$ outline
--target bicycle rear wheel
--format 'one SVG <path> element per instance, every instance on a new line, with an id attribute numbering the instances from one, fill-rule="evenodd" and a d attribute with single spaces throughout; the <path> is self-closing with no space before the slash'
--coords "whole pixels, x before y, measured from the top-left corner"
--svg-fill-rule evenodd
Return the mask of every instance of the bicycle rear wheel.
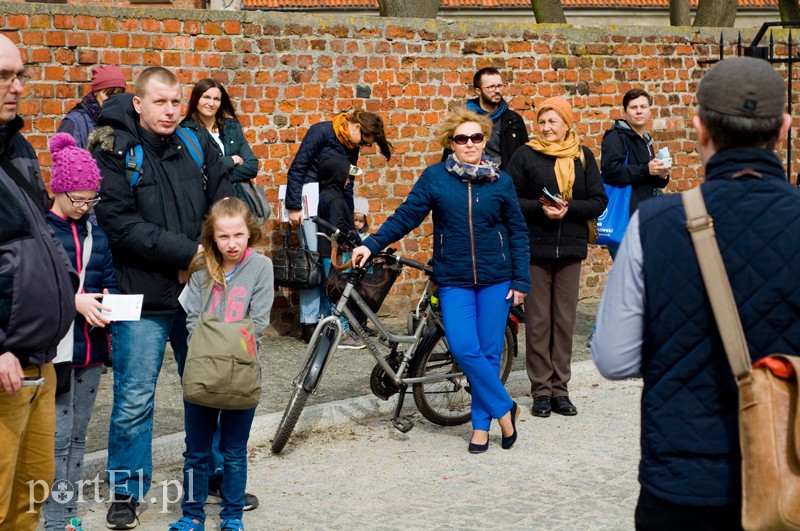
<path id="1" fill-rule="evenodd" d="M 414 400 L 421 414 L 427 419 L 434 423 L 445 426 L 460 425 L 470 420 L 471 408 L 471 396 L 467 377 L 463 375 L 431 382 L 414 384 L 413 389 Z M 462 371 L 449 349 L 443 330 L 438 326 L 426 336 L 420 346 L 413 376 L 417 377 L 457 373 Z M 514 357 L 517 349 L 517 341 L 513 323 L 509 322 L 505 329 L 504 343 L 501 361 L 500 374 L 501 381 L 505 383 L 511 371 Z"/>
<path id="2" fill-rule="evenodd" d="M 430 382 L 413 384 L 413 396 L 418 409 L 425 418 L 436 424 L 450 426 L 463 424 L 470 419 L 471 403 L 471 396 L 467 389 L 468 383 L 466 376 L 462 375 Z M 434 376 L 460 372 L 460 368 L 451 353 L 441 328 L 437 326 L 425 338 L 419 348 L 413 377 Z"/>

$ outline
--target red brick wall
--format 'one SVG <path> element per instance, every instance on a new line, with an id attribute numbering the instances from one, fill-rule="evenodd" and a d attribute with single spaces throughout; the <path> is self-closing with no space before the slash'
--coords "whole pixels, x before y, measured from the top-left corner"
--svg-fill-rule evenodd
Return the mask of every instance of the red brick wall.
<path id="1" fill-rule="evenodd" d="M 203 5 L 203 0 L 167 0 L 163 1 L 123 0 L 67 0 L 63 1 L 57 0 L 42 0 L 36 3 L 55 3 L 79 6 L 94 7 L 122 7 L 145 8 L 201 8 Z M 8 2 L 27 3 L 33 3 L 26 0 L 7 0 Z"/>
<path id="2" fill-rule="evenodd" d="M 377 227 L 403 200 L 423 168 L 440 159 L 441 149 L 433 139 L 433 128 L 449 108 L 470 96 L 469 84 L 476 69 L 492 64 L 506 73 L 510 106 L 523 114 L 530 127 L 536 101 L 552 95 L 564 95 L 572 101 L 579 116 L 577 127 L 583 141 L 598 154 L 603 132 L 621 114 L 621 96 L 629 88 L 640 85 L 655 95 L 652 133 L 659 147 L 667 145 L 673 154 L 672 193 L 698 182 L 700 170 L 690 123 L 696 86 L 705 68 L 698 61 L 718 56 L 719 31 L 674 28 L 584 29 L 563 26 L 432 22 L 369 18 L 165 9 L 116 9 L 0 2 L 0 31 L 21 44 L 32 78 L 21 112 L 30 123 L 27 135 L 38 151 L 45 173 L 50 162 L 46 147 L 62 116 L 86 90 L 90 67 L 97 63 L 119 63 L 130 81 L 146 65 L 164 65 L 174 69 L 185 84 L 187 98 L 193 81 L 210 76 L 224 82 L 241 113 L 248 138 L 261 163 L 260 183 L 267 186 L 270 201 L 275 205 L 278 189 L 308 127 L 344 109 L 362 108 L 382 114 L 397 151 L 388 164 L 373 148 L 365 149 L 360 164 L 366 171 L 356 193 L 370 199 L 372 227 Z M 594 248 L 584 266 L 581 297 L 598 297 L 610 264 L 605 249 Z M 425 261 L 431 251 L 429 222 L 398 244 L 401 250 Z M 278 328 L 293 321 L 297 298 L 279 289 L 275 315 Z M 422 284 L 410 273 L 395 288 L 401 297 L 417 293 Z M 274 221 L 267 223 L 267 251 L 280 244 L 279 228 Z M 734 32 L 729 30 L 726 54 L 733 54 Z M 404 310 L 411 305 L 402 298 Z M 753 37 L 745 32 L 745 43 Z"/>

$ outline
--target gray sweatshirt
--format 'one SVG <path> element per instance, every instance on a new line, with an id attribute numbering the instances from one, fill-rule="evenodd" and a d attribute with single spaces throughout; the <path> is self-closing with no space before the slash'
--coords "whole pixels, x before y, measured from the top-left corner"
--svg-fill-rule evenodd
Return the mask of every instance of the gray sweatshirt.
<path id="1" fill-rule="evenodd" d="M 186 300 L 187 326 L 190 339 L 197 322 L 201 311 L 208 311 L 224 322 L 232 322 L 244 319 L 249 311 L 252 318 L 257 344 L 260 349 L 264 332 L 270 321 L 270 313 L 274 298 L 273 266 L 270 258 L 249 250 L 229 280 L 226 288 L 218 284 L 214 284 L 213 293 L 206 307 L 202 308 L 210 287 L 210 278 L 206 270 L 201 270 L 194 273 L 189 280 L 189 288 Z"/>

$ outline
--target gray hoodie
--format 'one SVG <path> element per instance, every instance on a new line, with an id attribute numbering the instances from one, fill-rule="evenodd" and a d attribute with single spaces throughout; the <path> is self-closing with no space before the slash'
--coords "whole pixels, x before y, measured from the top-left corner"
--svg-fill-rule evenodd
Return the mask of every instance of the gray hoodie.
<path id="1" fill-rule="evenodd" d="M 265 256 L 249 249 L 244 258 L 239 264 L 233 275 L 228 281 L 225 288 L 218 284 L 214 284 L 214 291 L 205 309 L 203 305 L 210 288 L 210 277 L 205 269 L 195 272 L 189 280 L 189 288 L 186 300 L 187 328 L 190 338 L 202 311 L 208 311 L 221 320 L 228 322 L 238 321 L 245 318 L 249 312 L 253 322 L 257 345 L 261 347 L 263 334 L 270 321 L 270 313 L 274 298 L 274 289 L 273 268 L 271 260 Z"/>

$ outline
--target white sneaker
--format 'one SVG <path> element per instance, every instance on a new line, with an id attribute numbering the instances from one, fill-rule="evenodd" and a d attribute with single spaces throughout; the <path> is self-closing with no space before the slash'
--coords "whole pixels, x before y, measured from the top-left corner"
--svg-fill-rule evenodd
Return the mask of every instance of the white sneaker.
<path id="1" fill-rule="evenodd" d="M 348 332 L 344 334 L 338 345 L 338 348 L 343 349 L 351 349 L 355 350 L 359 349 L 363 349 L 367 346 L 361 340 L 352 334 L 352 332 Z"/>

